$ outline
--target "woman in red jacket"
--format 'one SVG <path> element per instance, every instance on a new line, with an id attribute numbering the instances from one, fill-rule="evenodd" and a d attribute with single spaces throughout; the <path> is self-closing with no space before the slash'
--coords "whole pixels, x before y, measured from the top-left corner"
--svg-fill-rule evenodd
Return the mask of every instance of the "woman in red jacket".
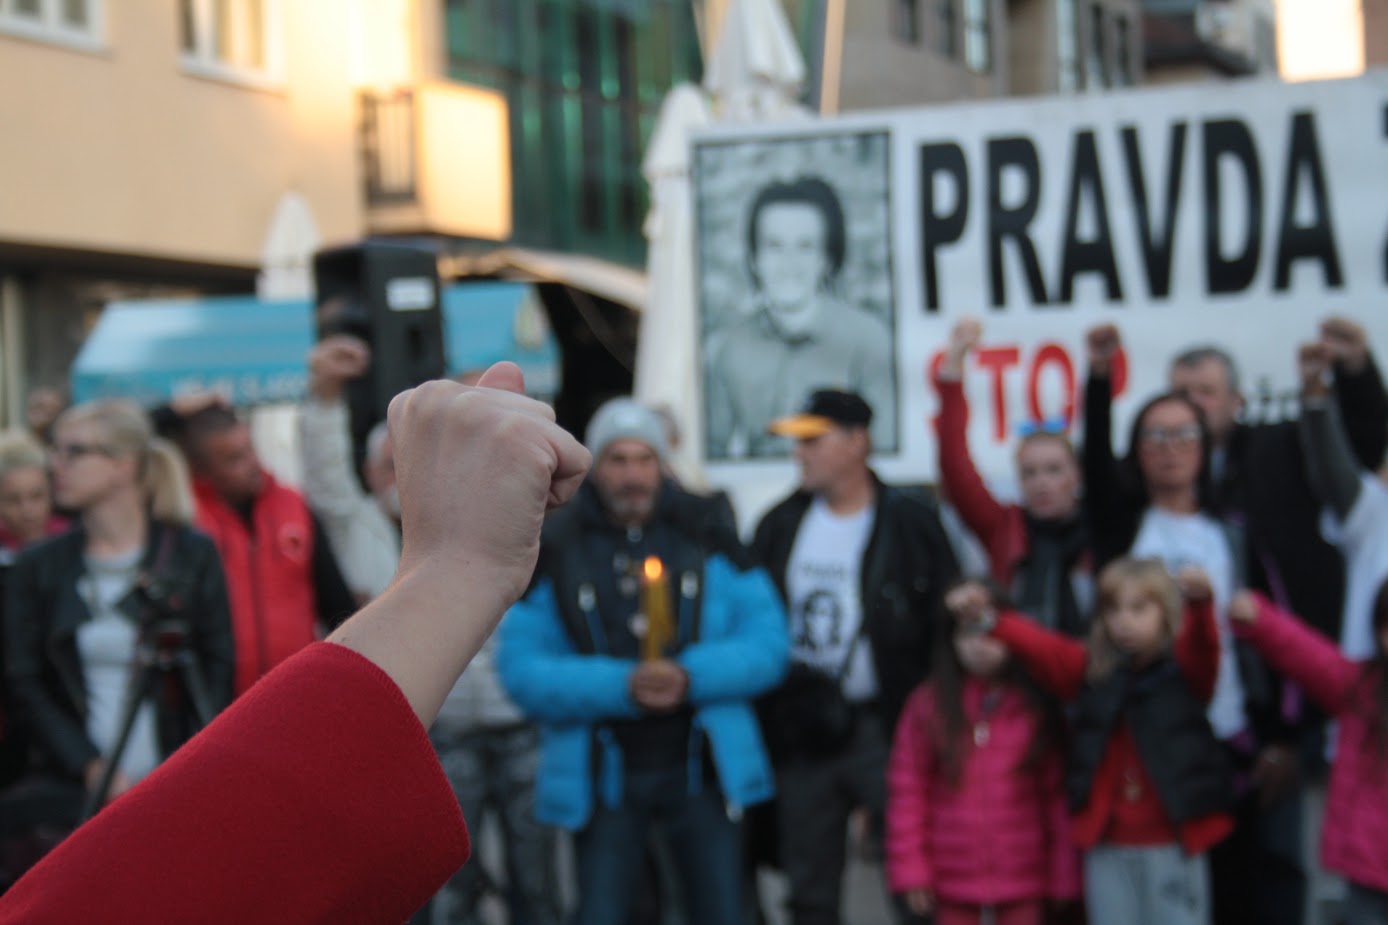
<path id="1" fill-rule="evenodd" d="M 997 925 L 1041 925 L 1050 900 L 1077 900 L 1080 891 L 1078 857 L 1071 838 L 1064 797 L 1060 748 L 1062 723 L 1056 704 L 1026 679 L 1001 642 L 961 625 L 953 629 L 951 641 L 937 645 L 930 680 L 911 694 L 899 722 L 888 770 L 886 828 L 886 872 L 891 889 L 916 917 L 934 914 L 936 925 L 979 925 L 985 909 L 993 909 Z"/>
<path id="2" fill-rule="evenodd" d="M 1282 612 L 1261 596 L 1243 592 L 1234 599 L 1230 611 L 1236 633 L 1250 641 L 1277 670 L 1285 674 L 1338 721 L 1338 735 L 1322 830 L 1321 853 L 1324 867 L 1347 878 L 1350 889 L 1345 921 L 1350 925 L 1371 925 L 1388 921 L 1388 765 L 1388 586 L 1385 582 L 1376 596 L 1372 617 L 1375 655 L 1365 662 L 1347 660 L 1331 642 L 1296 617 Z"/>
<path id="3" fill-rule="evenodd" d="M 975 583 L 955 589 L 950 610 L 985 627 L 1014 653 L 1039 683 L 1074 704 L 1066 786 L 1076 843 L 1085 850 L 1085 897 L 1091 922 L 1207 925 L 1210 917 L 1209 878 L 1205 853 L 1232 830 L 1232 777 L 1228 756 L 1215 737 L 1205 714 L 1217 674 L 1219 643 L 1212 610 L 1210 580 L 1198 569 L 1185 569 L 1174 581 L 1157 560 L 1119 559 L 1100 573 L 1096 617 L 1088 645 L 1049 631 L 1015 614 L 995 615 L 985 589 Z"/>
<path id="4" fill-rule="evenodd" d="M 975 466 L 967 443 L 968 407 L 962 382 L 967 355 L 977 346 L 982 330 L 978 321 L 967 317 L 956 324 L 934 380 L 941 408 L 935 422 L 941 484 L 945 495 L 988 552 L 993 580 L 1015 600 L 1019 608 L 1046 626 L 1079 638 L 1087 632 L 1093 596 L 1092 559 L 1085 520 L 1081 515 L 1081 472 L 1077 456 L 1066 435 L 1064 423 L 1038 426 L 1022 436 L 1016 453 L 1017 476 L 1022 498 L 1020 505 L 1000 503 L 989 490 Z"/>

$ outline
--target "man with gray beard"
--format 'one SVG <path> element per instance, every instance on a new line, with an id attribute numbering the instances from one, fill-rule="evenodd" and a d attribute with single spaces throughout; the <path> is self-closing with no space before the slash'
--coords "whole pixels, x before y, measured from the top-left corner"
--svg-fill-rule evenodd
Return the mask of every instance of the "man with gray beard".
<path id="1" fill-rule="evenodd" d="M 771 798 L 775 783 L 750 701 L 780 681 L 790 649 L 784 612 L 765 571 L 748 567 L 725 501 L 682 492 L 661 471 L 667 448 L 664 424 L 654 412 L 628 399 L 616 399 L 599 409 L 588 428 L 587 443 L 595 464 L 572 504 L 552 514 L 544 528 L 534 585 L 503 621 L 498 665 L 506 688 L 542 731 L 536 807 L 542 821 L 573 831 L 580 905 L 573 920 L 588 925 L 627 925 L 644 871 L 642 861 L 652 828 L 663 831 L 681 885 L 688 925 L 726 925 L 742 920 L 741 818 L 744 808 Z"/>

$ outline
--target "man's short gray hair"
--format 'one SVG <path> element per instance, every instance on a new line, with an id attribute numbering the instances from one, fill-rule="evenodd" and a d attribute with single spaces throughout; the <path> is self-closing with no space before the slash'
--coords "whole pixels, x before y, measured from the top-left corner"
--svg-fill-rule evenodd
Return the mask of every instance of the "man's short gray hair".
<path id="1" fill-rule="evenodd" d="M 1215 361 L 1223 366 L 1230 389 L 1236 393 L 1240 393 L 1240 376 L 1236 362 L 1226 350 L 1213 345 L 1203 345 L 1188 349 L 1177 355 L 1171 365 L 1171 369 L 1195 367 L 1209 361 Z"/>

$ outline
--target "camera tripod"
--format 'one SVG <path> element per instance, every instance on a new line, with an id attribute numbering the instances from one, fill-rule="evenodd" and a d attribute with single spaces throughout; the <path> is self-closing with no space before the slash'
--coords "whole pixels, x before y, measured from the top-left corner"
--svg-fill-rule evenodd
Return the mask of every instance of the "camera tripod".
<path id="1" fill-rule="evenodd" d="M 186 624 L 177 620 L 165 620 L 148 624 L 142 632 L 136 646 L 135 661 L 123 704 L 117 735 L 108 753 L 103 756 L 103 768 L 97 786 L 88 794 L 82 817 L 84 821 L 95 815 L 105 803 L 141 707 L 147 703 L 157 706 L 160 689 L 171 680 L 181 684 L 182 693 L 192 713 L 195 732 L 208 724 L 213 714 L 205 685 L 197 660 L 188 645 Z"/>

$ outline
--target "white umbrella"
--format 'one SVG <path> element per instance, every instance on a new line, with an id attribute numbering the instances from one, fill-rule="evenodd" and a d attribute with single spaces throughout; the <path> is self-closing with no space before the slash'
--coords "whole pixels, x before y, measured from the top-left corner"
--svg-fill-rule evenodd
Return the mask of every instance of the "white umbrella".
<path id="1" fill-rule="evenodd" d="M 697 88 L 680 84 L 666 96 L 643 163 L 643 173 L 651 187 L 651 211 L 647 218 L 649 296 L 643 315 L 637 354 L 634 396 L 645 404 L 669 408 L 684 436 L 673 460 L 677 472 L 695 485 L 702 484 L 702 396 L 698 366 L 700 334 L 696 306 L 692 188 L 690 182 L 690 132 L 710 122 L 710 104 Z M 806 67 L 778 0 L 732 0 L 705 71 L 704 83 L 719 121 L 767 121 L 810 117 L 810 113 L 796 101 L 805 78 Z"/>
<path id="2" fill-rule="evenodd" d="M 797 101 L 806 78 L 805 62 L 779 0 L 732 0 L 721 25 L 719 36 L 705 68 L 704 85 L 716 102 L 716 114 L 719 121 L 741 122 L 804 118 L 810 114 Z"/>
<path id="3" fill-rule="evenodd" d="M 649 294 L 642 317 L 638 344 L 634 391 L 637 399 L 650 406 L 665 406 L 674 417 L 684 437 L 672 461 L 679 475 L 697 485 L 701 442 L 695 284 L 693 268 L 692 189 L 689 181 L 691 132 L 709 121 L 708 107 L 699 88 L 682 83 L 666 96 L 641 168 L 651 188 L 651 208 L 643 228 L 649 243 L 647 267 Z"/>

